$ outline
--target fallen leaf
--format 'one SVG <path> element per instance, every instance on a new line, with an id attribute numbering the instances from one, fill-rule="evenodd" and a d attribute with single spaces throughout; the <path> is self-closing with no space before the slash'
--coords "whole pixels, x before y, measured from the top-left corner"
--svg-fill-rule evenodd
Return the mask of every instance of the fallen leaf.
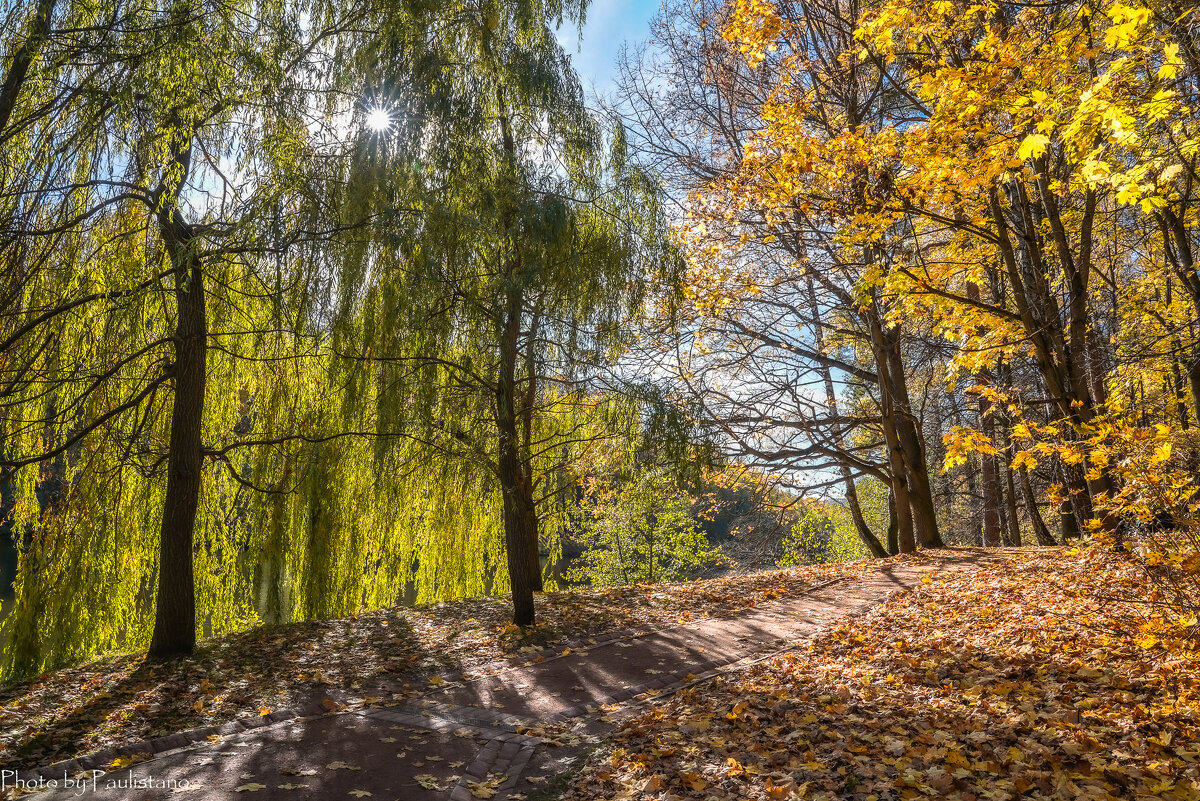
<path id="1" fill-rule="evenodd" d="M 441 788 L 441 783 L 437 778 L 430 774 L 420 774 L 414 777 L 414 778 L 424 789 L 437 790 Z"/>

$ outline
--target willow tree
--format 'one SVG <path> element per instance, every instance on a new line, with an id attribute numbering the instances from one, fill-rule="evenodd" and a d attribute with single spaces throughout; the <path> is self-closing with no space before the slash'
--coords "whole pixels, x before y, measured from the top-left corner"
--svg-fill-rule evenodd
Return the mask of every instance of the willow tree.
<path id="1" fill-rule="evenodd" d="M 319 207 L 306 192 L 321 165 L 312 131 L 309 82 L 327 18 L 284 2 L 205 3 L 200 0 L 166 0 L 160 4 L 40 3 L 15 33 L 3 93 L 4 151 L 27 156 L 3 162 L 0 273 L 13 277 L 0 321 L 3 448 L 0 469 L 16 488 L 15 523 L 27 534 L 19 565 L 17 606 L 9 622 L 8 671 L 21 672 L 55 661 L 65 661 L 116 645 L 149 645 L 158 656 L 191 651 L 196 638 L 196 575 L 220 575 L 211 562 L 238 554 L 237 526 L 213 526 L 200 548 L 195 537 L 206 464 L 226 473 L 232 487 L 248 483 L 229 453 L 252 399 L 266 393 L 264 362 L 292 359 L 305 348 L 304 281 L 296 256 L 297 244 L 322 238 Z M 156 597 L 152 632 L 142 623 L 149 595 Z M 213 515 L 233 516 L 237 509 L 217 501 Z"/>
<path id="2" fill-rule="evenodd" d="M 343 338 L 335 348 L 381 384 L 379 420 L 389 420 L 448 458 L 463 461 L 486 475 L 497 493 L 516 624 L 534 623 L 533 593 L 542 588 L 538 529 L 563 483 L 561 466 L 604 429 L 597 421 L 613 408 L 597 395 L 594 380 L 620 346 L 622 319 L 639 311 L 645 283 L 672 263 L 653 183 L 624 159 L 624 138 L 619 128 L 608 133 L 586 108 L 579 82 L 554 34 L 556 24 L 582 24 L 586 2 L 480 0 L 463 4 L 450 14 L 430 9 L 380 33 L 381 66 L 373 77 L 380 102 L 395 124 L 358 171 L 376 178 L 376 190 L 366 201 L 378 220 L 375 242 L 351 249 L 344 279 L 367 303 L 345 303 Z"/>

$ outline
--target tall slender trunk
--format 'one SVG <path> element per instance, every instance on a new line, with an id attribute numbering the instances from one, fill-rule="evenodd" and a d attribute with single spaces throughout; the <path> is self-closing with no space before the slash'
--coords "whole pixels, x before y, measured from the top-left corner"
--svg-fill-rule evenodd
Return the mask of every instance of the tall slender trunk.
<path id="1" fill-rule="evenodd" d="M 839 466 L 847 502 L 857 533 L 874 558 L 886 558 L 888 553 L 868 526 L 862 513 L 850 467 L 842 461 Z M 826 403 L 831 416 L 836 418 L 838 411 L 837 396 L 830 369 L 827 365 L 822 365 L 820 369 L 826 393 Z M 810 275 L 807 279 L 807 287 L 810 313 L 815 321 L 820 321 L 820 312 L 813 280 Z M 818 322 L 815 328 L 815 342 L 818 352 L 824 352 L 825 344 L 822 328 Z M 833 437 L 836 446 L 841 449 L 845 443 L 840 425 L 836 424 Z"/>
<path id="2" fill-rule="evenodd" d="M 885 424 L 885 439 L 889 440 L 887 443 L 892 484 L 891 493 L 897 530 L 897 545 L 899 553 L 912 553 L 916 551 L 916 542 L 908 484 L 908 479 L 901 454 L 901 449 L 892 426 Z"/>
<path id="3" fill-rule="evenodd" d="M 909 501 L 912 508 L 913 527 L 918 541 L 922 547 L 933 548 L 945 547 L 940 534 L 922 438 L 910 401 L 900 348 L 900 337 L 898 327 L 886 332 L 887 341 L 886 356 L 889 361 L 888 376 L 891 388 L 896 429 L 908 478 Z"/>
<path id="4" fill-rule="evenodd" d="M 496 419 L 499 438 L 497 464 L 502 495 L 504 534 L 514 610 L 514 623 L 522 626 L 535 624 L 535 613 L 533 595 L 540 571 L 537 550 L 538 537 L 536 512 L 528 468 L 521 456 L 518 412 L 516 408 L 517 383 L 516 372 L 521 311 L 521 294 L 510 287 L 505 311 L 506 317 L 502 332 L 496 398 Z"/>
<path id="5" fill-rule="evenodd" d="M 195 644 L 196 624 L 193 564 L 194 530 L 201 485 L 203 458 L 202 429 L 206 376 L 207 322 L 202 266 L 192 228 L 183 219 L 177 203 L 190 166 L 191 144 L 176 153 L 169 200 L 159 199 L 158 227 L 174 270 L 174 298 L 177 310 L 174 343 L 175 362 L 172 369 L 174 392 L 167 465 L 167 481 L 161 525 L 155 624 L 149 652 L 153 657 L 192 653 Z"/>
<path id="6" fill-rule="evenodd" d="M 1009 524 L 1005 544 L 1011 547 L 1022 546 L 1022 539 L 1013 472 L 1010 463 L 1004 466 L 1007 487 L 1006 498 L 1006 507 Z"/>
<path id="7" fill-rule="evenodd" d="M 1042 517 L 1037 504 L 1037 500 L 1032 488 L 1028 473 L 1025 467 L 1020 467 L 1020 478 L 1027 511 L 1031 520 L 1038 543 L 1044 546 L 1052 546 L 1057 544 L 1047 525 Z"/>
<path id="8" fill-rule="evenodd" d="M 982 485 L 982 546 L 987 547 L 995 547 L 1001 544 L 1001 494 L 996 460 L 991 454 L 979 453 L 980 478 Z M 978 409 L 981 433 L 991 442 L 995 439 L 995 423 L 992 413 L 992 403 L 985 394 L 980 394 L 978 401 Z M 981 298 L 981 290 L 975 282 L 967 283 L 967 297 L 978 302 Z M 992 385 L 991 377 L 986 369 L 979 371 L 975 376 L 978 383 L 986 387 Z M 974 333 L 981 335 L 987 333 L 987 327 L 979 326 Z"/>
<path id="9" fill-rule="evenodd" d="M 983 520 L 982 541 L 983 547 L 995 547 L 1002 544 L 1001 533 L 1001 495 L 999 477 L 995 458 L 991 454 L 981 453 L 979 457 L 980 461 L 980 478 L 982 485 Z M 990 402 L 985 399 L 980 399 L 980 416 L 982 433 L 990 439 L 994 436 L 994 422 L 989 412 Z"/>
<path id="10" fill-rule="evenodd" d="M 856 489 L 850 469 L 843 465 L 841 471 L 843 481 L 845 489 L 847 504 L 850 510 L 853 521 L 860 539 L 870 552 L 873 558 L 886 558 L 889 554 L 867 524 L 862 512 Z"/>
<path id="11" fill-rule="evenodd" d="M 4 132 L 10 120 L 20 93 L 28 76 L 30 68 L 47 39 L 49 33 L 56 0 L 39 0 L 38 7 L 34 14 L 29 34 L 13 54 L 8 70 L 0 87 L 0 143 L 7 138 Z"/>
<path id="12" fill-rule="evenodd" d="M 889 491 L 888 505 L 889 511 L 889 521 L 887 535 L 887 545 L 889 554 L 896 555 L 900 553 L 899 540 L 899 523 L 894 495 Z"/>
<path id="13" fill-rule="evenodd" d="M 909 489 L 909 479 L 897 426 L 899 416 L 895 408 L 893 393 L 893 384 L 889 376 L 892 364 L 888 357 L 882 320 L 876 308 L 867 312 L 867 320 L 876 367 L 880 397 L 880 422 L 886 446 L 896 524 L 898 549 L 900 553 L 913 553 L 916 549 Z"/>

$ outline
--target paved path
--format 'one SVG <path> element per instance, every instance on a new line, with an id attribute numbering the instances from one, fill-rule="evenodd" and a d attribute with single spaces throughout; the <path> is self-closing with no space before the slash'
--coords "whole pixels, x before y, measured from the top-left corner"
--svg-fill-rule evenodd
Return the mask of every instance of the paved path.
<path id="1" fill-rule="evenodd" d="M 41 801 L 87 798 L 192 801 L 215 799 L 274 801 L 365 798 L 407 801 L 472 801 L 495 790 L 495 801 L 536 790 L 539 782 L 561 769 L 565 758 L 600 740 L 613 727 L 608 713 L 618 704 L 635 704 L 788 648 L 818 630 L 919 583 L 926 572 L 966 568 L 979 557 L 951 555 L 916 565 L 891 565 L 863 580 L 832 581 L 797 596 L 764 603 L 728 618 L 710 618 L 634 636 L 613 635 L 506 671 L 465 682 L 447 682 L 419 698 L 388 706 L 391 688 L 385 682 L 371 688 L 374 706 L 273 722 L 270 718 L 227 723 L 221 735 L 183 734 L 126 747 L 126 753 L 157 752 L 153 758 L 101 775 L 86 758 L 43 770 L 41 776 L 49 788 L 35 796 Z M 36 782 L 38 773 L 22 774 L 24 779 Z M 0 780 L 10 788 L 14 780 L 8 775 Z"/>

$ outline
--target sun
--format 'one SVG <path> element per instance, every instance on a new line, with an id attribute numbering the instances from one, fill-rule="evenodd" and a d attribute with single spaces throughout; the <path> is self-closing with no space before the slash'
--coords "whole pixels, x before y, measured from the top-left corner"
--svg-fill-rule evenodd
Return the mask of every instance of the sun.
<path id="1" fill-rule="evenodd" d="M 392 118 L 388 110 L 381 106 L 374 106 L 368 110 L 366 117 L 366 126 L 374 132 L 381 133 L 390 129 L 393 124 Z"/>

